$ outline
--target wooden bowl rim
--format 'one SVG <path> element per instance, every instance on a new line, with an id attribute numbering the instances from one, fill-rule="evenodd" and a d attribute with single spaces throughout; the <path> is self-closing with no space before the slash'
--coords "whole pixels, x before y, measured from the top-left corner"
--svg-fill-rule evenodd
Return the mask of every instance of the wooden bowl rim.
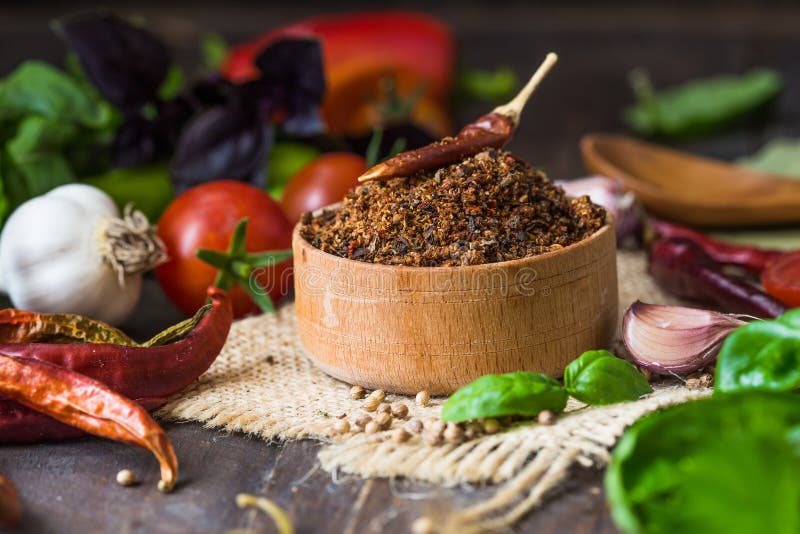
<path id="1" fill-rule="evenodd" d="M 441 273 L 452 273 L 491 268 L 512 268 L 548 260 L 559 256 L 566 255 L 575 250 L 601 238 L 605 233 L 614 232 L 614 220 L 610 212 L 606 209 L 606 221 L 604 225 L 591 235 L 562 249 L 517 259 L 496 262 L 462 266 L 437 266 L 433 267 L 419 266 L 391 265 L 360 261 L 341 257 L 324 251 L 315 247 L 300 234 L 301 221 L 297 223 L 293 231 L 293 242 L 297 242 L 303 250 L 308 250 L 313 254 L 318 254 L 322 257 L 327 257 L 341 264 L 368 270 L 419 273 L 428 272 L 432 270 Z M 315 216 L 323 210 L 336 208 L 340 203 L 336 203 L 313 212 Z"/>

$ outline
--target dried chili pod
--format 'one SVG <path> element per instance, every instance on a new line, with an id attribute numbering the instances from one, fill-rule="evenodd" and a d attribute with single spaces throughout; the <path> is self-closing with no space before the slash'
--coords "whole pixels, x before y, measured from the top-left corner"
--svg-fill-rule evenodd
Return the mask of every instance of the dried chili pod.
<path id="1" fill-rule="evenodd" d="M 43 343 L 0 343 L 0 353 L 14 357 L 32 357 L 82 374 L 99 381 L 121 394 L 138 401 L 149 409 L 154 409 L 165 403 L 168 397 L 182 390 L 206 371 L 223 347 L 233 319 L 231 302 L 225 291 L 209 287 L 210 308 L 204 309 L 193 318 L 174 326 L 142 345 L 131 346 L 106 343 L 59 344 Z M 0 442 L 24 442 L 72 437 L 78 433 L 8 401 L 0 401 Z M 170 342 L 176 334 L 186 334 L 176 341 Z M 192 326 L 191 331 L 185 333 L 186 328 Z"/>
<path id="2" fill-rule="evenodd" d="M 21 519 L 22 511 L 21 503 L 17 491 L 11 482 L 0 474 L 0 528 L 14 528 L 19 525 Z"/>
<path id="3" fill-rule="evenodd" d="M 0 311 L 0 343 L 28 343 L 37 342 L 60 343 L 109 343 L 119 345 L 136 345 L 135 341 L 119 330 L 103 322 L 72 314 L 58 314 L 40 313 L 17 309 L 7 308 Z"/>
<path id="4" fill-rule="evenodd" d="M 161 469 L 161 481 L 158 489 L 169 492 L 177 482 L 178 463 L 171 443 L 163 430 L 140 405 L 113 391 L 99 382 L 81 374 L 32 358 L 7 356 L 0 354 L 0 394 L 62 422 L 92 434 L 141 447 L 153 453 L 159 461 Z"/>
<path id="5" fill-rule="evenodd" d="M 657 219 L 649 219 L 648 225 L 657 235 L 663 238 L 682 238 L 690 240 L 700 247 L 715 262 L 728 265 L 735 265 L 755 274 L 761 273 L 767 265 L 787 254 L 782 251 L 727 243 L 719 241 L 693 229 L 680 225 Z"/>
<path id="6" fill-rule="evenodd" d="M 519 122 L 521 113 L 527 101 L 557 60 L 556 54 L 549 53 L 542 64 L 526 85 L 512 101 L 497 108 L 464 127 L 455 137 L 444 139 L 423 147 L 401 153 L 371 168 L 359 178 L 360 182 L 379 180 L 408 176 L 418 171 L 442 167 L 447 164 L 478 153 L 488 147 L 499 148 L 510 140 Z"/>
<path id="7" fill-rule="evenodd" d="M 680 297 L 720 307 L 724 312 L 744 314 L 760 318 L 772 318 L 783 314 L 788 308 L 774 298 L 752 285 L 725 274 L 717 263 L 692 241 L 684 238 L 661 239 L 656 241 L 651 247 L 649 269 L 650 273 L 661 287 L 673 294 Z"/>

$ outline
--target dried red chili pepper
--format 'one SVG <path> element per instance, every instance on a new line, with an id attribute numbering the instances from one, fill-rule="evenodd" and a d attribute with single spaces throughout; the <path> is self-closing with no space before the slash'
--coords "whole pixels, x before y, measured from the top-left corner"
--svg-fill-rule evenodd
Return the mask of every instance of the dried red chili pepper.
<path id="1" fill-rule="evenodd" d="M 499 148 L 509 141 L 519 122 L 522 109 L 541 81 L 558 59 L 554 53 L 549 53 L 545 60 L 520 93 L 509 103 L 499 107 L 464 127 L 455 137 L 443 139 L 424 147 L 402 153 L 375 166 L 358 178 L 360 182 L 389 179 L 407 176 L 422 170 L 437 168 L 480 152 L 486 148 Z"/>
<path id="2" fill-rule="evenodd" d="M 745 314 L 760 318 L 772 318 L 783 314 L 787 309 L 782 303 L 750 284 L 727 275 L 722 271 L 721 267 L 694 242 L 684 238 L 661 238 L 651 246 L 649 271 L 659 285 L 667 291 L 680 297 L 720 307 L 723 312 Z"/>
<path id="3" fill-rule="evenodd" d="M 22 509 L 18 494 L 12 483 L 0 474 L 0 528 L 14 528 L 19 525 L 22 513 Z"/>
<path id="4" fill-rule="evenodd" d="M 725 243 L 717 240 L 690 228 L 656 219 L 650 219 L 649 226 L 659 236 L 663 238 L 682 238 L 690 240 L 700 247 L 710 258 L 719 263 L 739 266 L 755 274 L 760 274 L 768 264 L 773 262 L 786 254 L 782 251 Z"/>
<path id="5" fill-rule="evenodd" d="M 0 353 L 16 357 L 32 357 L 80 373 L 103 383 L 122 395 L 136 400 L 149 409 L 154 409 L 164 404 L 167 398 L 183 389 L 205 372 L 222 349 L 232 322 L 232 307 L 226 292 L 216 288 L 209 288 L 211 307 L 188 333 L 183 332 L 193 321 L 188 320 L 166 331 L 143 345 L 130 346 L 104 343 L 61 344 L 39 343 L 0 343 Z M 49 439 L 59 439 L 75 436 L 77 432 L 8 401 L 0 401 L 0 442 L 24 442 Z M 186 333 L 180 340 L 163 344 L 179 333 Z"/>
<path id="6" fill-rule="evenodd" d="M 135 341 L 119 330 L 105 323 L 78 315 L 68 314 L 50 314 L 7 308 L 0 311 L 0 343 L 28 343 L 37 342 L 60 343 L 110 343 L 118 345 L 136 345 Z"/>
<path id="7" fill-rule="evenodd" d="M 141 447 L 153 453 L 159 461 L 161 472 L 159 487 L 162 491 L 171 491 L 177 479 L 178 463 L 173 448 L 163 429 L 153 420 L 144 408 L 89 377 L 37 359 L 24 357 L 11 357 L 0 354 L 0 394 L 62 422 L 92 434 Z"/>

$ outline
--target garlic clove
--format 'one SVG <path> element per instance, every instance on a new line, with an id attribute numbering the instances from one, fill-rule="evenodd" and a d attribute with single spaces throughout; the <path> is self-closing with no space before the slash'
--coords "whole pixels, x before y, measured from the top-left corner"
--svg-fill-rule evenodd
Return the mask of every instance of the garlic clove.
<path id="1" fill-rule="evenodd" d="M 623 319 L 622 332 L 623 341 L 631 357 L 636 364 L 660 374 L 685 374 L 701 369 L 714 361 L 725 338 L 738 327 L 746 324 L 749 317 L 694 308 L 676 306 L 647 304 L 637 301 L 626 312 Z"/>

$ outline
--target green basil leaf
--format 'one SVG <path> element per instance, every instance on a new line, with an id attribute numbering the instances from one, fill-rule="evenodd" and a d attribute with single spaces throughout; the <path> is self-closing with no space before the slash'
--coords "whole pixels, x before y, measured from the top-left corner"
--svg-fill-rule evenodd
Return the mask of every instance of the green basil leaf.
<path id="1" fill-rule="evenodd" d="M 567 395 L 563 387 L 554 379 L 542 374 L 527 372 L 517 372 L 503 375 L 486 375 L 461 388 L 448 398 L 443 407 L 441 414 L 442 420 L 459 422 L 474 419 L 509 415 L 534 416 L 544 410 L 560 412 L 566 407 Z"/>
<path id="2" fill-rule="evenodd" d="M 570 395 L 583 402 L 593 405 L 603 405 L 635 400 L 644 395 L 653 391 L 646 378 L 631 364 L 604 350 L 586 351 L 566 367 L 564 374 L 564 384 L 567 391 Z"/>
<path id="3" fill-rule="evenodd" d="M 626 432 L 614 450 L 605 478 L 605 483 L 614 521 L 621 530 L 630 533 L 666 534 L 755 533 L 787 534 L 800 532 L 800 448 L 797 440 L 800 427 L 800 403 L 795 395 L 751 392 L 692 402 L 673 407 L 641 419 Z"/>
<path id="4" fill-rule="evenodd" d="M 765 69 L 757 69 L 740 76 L 719 76 L 691 81 L 656 93 L 643 73 L 636 71 L 631 75 L 632 84 L 639 103 L 625 110 L 624 118 L 630 127 L 641 134 L 680 137 L 703 134 L 718 130 L 733 121 L 756 110 L 777 96 L 783 86 L 782 78 L 776 71 Z"/>
<path id="5" fill-rule="evenodd" d="M 791 391 L 800 389 L 800 308 L 788 312 L 774 320 L 753 322 L 739 328 L 728 337 L 720 350 L 715 375 L 715 395 L 750 390 L 761 390 L 777 392 Z"/>
<path id="6" fill-rule="evenodd" d="M 36 114 L 55 121 L 64 121 L 95 128 L 103 127 L 110 119 L 111 108 L 99 104 L 75 79 L 42 61 L 27 61 L 22 64 L 5 79 L 0 96 L 0 119 L 8 118 L 18 119 L 27 115 Z"/>

